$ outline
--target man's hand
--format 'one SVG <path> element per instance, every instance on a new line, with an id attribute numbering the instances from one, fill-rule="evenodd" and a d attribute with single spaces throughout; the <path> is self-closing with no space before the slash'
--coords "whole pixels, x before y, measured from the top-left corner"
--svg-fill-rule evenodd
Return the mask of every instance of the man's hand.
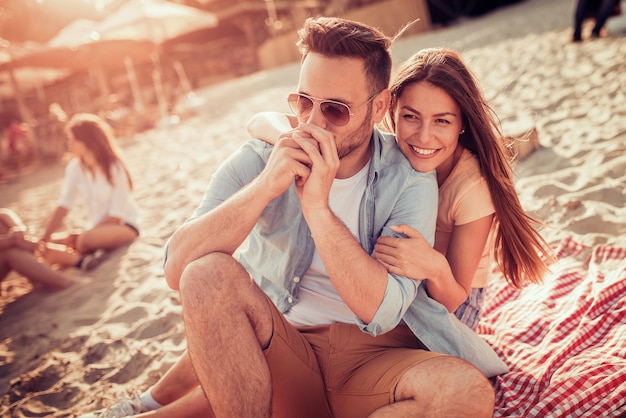
<path id="1" fill-rule="evenodd" d="M 305 139 L 298 130 L 293 130 L 288 132 L 281 134 L 275 145 L 265 168 L 259 177 L 259 182 L 263 185 L 263 189 L 267 191 L 273 197 L 277 197 L 288 189 L 295 179 L 296 185 L 305 183 L 309 176 L 311 171 L 312 162 L 310 158 L 303 148 L 301 143 L 307 141 L 314 142 L 312 138 Z"/>
<path id="2" fill-rule="evenodd" d="M 330 132 L 317 126 L 308 124 L 302 124 L 296 129 L 292 138 L 305 153 L 309 161 L 310 172 L 308 176 L 299 178 L 296 183 L 296 190 L 306 216 L 306 212 L 317 209 L 328 209 L 328 197 L 340 163 L 338 156 L 334 135 Z"/>

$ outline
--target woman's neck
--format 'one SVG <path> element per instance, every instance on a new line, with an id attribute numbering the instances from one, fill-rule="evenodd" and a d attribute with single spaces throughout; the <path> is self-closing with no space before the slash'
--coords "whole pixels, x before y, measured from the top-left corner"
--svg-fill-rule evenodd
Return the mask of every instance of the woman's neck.
<path id="1" fill-rule="evenodd" d="M 84 166 L 91 172 L 95 174 L 95 172 L 99 170 L 99 167 L 92 153 L 86 153 L 86 154 L 82 156 L 81 160 Z"/>
<path id="2" fill-rule="evenodd" d="M 465 148 L 459 144 L 456 148 L 454 152 L 449 159 L 436 168 L 436 173 L 438 185 L 440 187 L 444 184 L 447 179 L 460 159 L 462 154 Z"/>

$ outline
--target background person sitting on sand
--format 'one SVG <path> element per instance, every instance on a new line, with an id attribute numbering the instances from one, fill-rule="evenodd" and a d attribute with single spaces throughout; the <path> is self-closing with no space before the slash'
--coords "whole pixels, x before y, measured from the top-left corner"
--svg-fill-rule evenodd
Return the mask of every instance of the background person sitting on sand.
<path id="1" fill-rule="evenodd" d="M 36 255 L 38 240 L 27 235 L 27 228 L 16 213 L 6 208 L 0 208 L 0 282 L 12 271 L 15 271 L 29 280 L 36 286 L 42 286 L 54 290 L 60 290 L 70 286 L 76 282 L 59 271 L 55 270 L 40 260 Z"/>
<path id="2" fill-rule="evenodd" d="M 111 127 L 99 117 L 92 114 L 81 113 L 73 116 L 66 125 L 67 147 L 74 157 L 69 162 L 66 168 L 63 189 L 58 206 L 55 210 L 41 239 L 45 244 L 44 256 L 49 263 L 65 266 L 76 266 L 86 270 L 95 267 L 108 251 L 130 244 L 139 235 L 138 222 L 138 210 L 132 194 L 132 179 L 116 145 Z M 60 233 L 54 233 L 61 227 L 66 216 L 80 196 L 88 211 L 89 223 L 85 231 L 67 231 Z"/>

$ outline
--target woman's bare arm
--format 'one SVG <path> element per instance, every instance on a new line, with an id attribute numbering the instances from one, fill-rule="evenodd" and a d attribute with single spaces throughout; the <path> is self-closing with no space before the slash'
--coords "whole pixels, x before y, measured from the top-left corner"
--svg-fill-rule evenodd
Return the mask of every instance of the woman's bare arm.
<path id="1" fill-rule="evenodd" d="M 298 121 L 295 116 L 283 113 L 275 112 L 261 112 L 253 115 L 246 127 L 249 134 L 253 137 L 264 141 L 271 144 L 275 144 L 280 134 L 288 131 L 298 126 Z"/>
<path id="2" fill-rule="evenodd" d="M 430 296 L 445 306 L 450 312 L 454 312 L 466 299 L 471 288 L 471 284 L 487 241 L 493 218 L 493 214 L 464 225 L 455 226 L 447 249 L 432 248 L 424 238 L 415 230 L 405 225 L 394 227 L 397 232 L 404 234 L 407 238 L 380 237 L 375 247 L 374 255 L 391 273 L 400 274 L 416 280 L 426 280 L 426 285 Z"/>

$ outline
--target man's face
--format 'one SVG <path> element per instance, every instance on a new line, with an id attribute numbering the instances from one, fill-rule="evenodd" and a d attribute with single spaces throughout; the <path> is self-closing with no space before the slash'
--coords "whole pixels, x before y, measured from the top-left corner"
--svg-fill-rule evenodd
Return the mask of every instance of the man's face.
<path id="1" fill-rule="evenodd" d="M 349 121 L 345 126 L 336 126 L 326 120 L 322 113 L 319 105 L 315 104 L 310 114 L 305 118 L 300 118 L 300 122 L 311 124 L 324 128 L 334 134 L 339 158 L 342 159 L 350 155 L 356 150 L 367 150 L 375 121 L 372 116 L 372 102 L 367 102 L 370 96 L 362 60 L 347 58 L 331 58 L 310 52 L 302 62 L 298 92 L 312 97 L 319 100 L 333 100 L 349 105 L 352 114 Z"/>

